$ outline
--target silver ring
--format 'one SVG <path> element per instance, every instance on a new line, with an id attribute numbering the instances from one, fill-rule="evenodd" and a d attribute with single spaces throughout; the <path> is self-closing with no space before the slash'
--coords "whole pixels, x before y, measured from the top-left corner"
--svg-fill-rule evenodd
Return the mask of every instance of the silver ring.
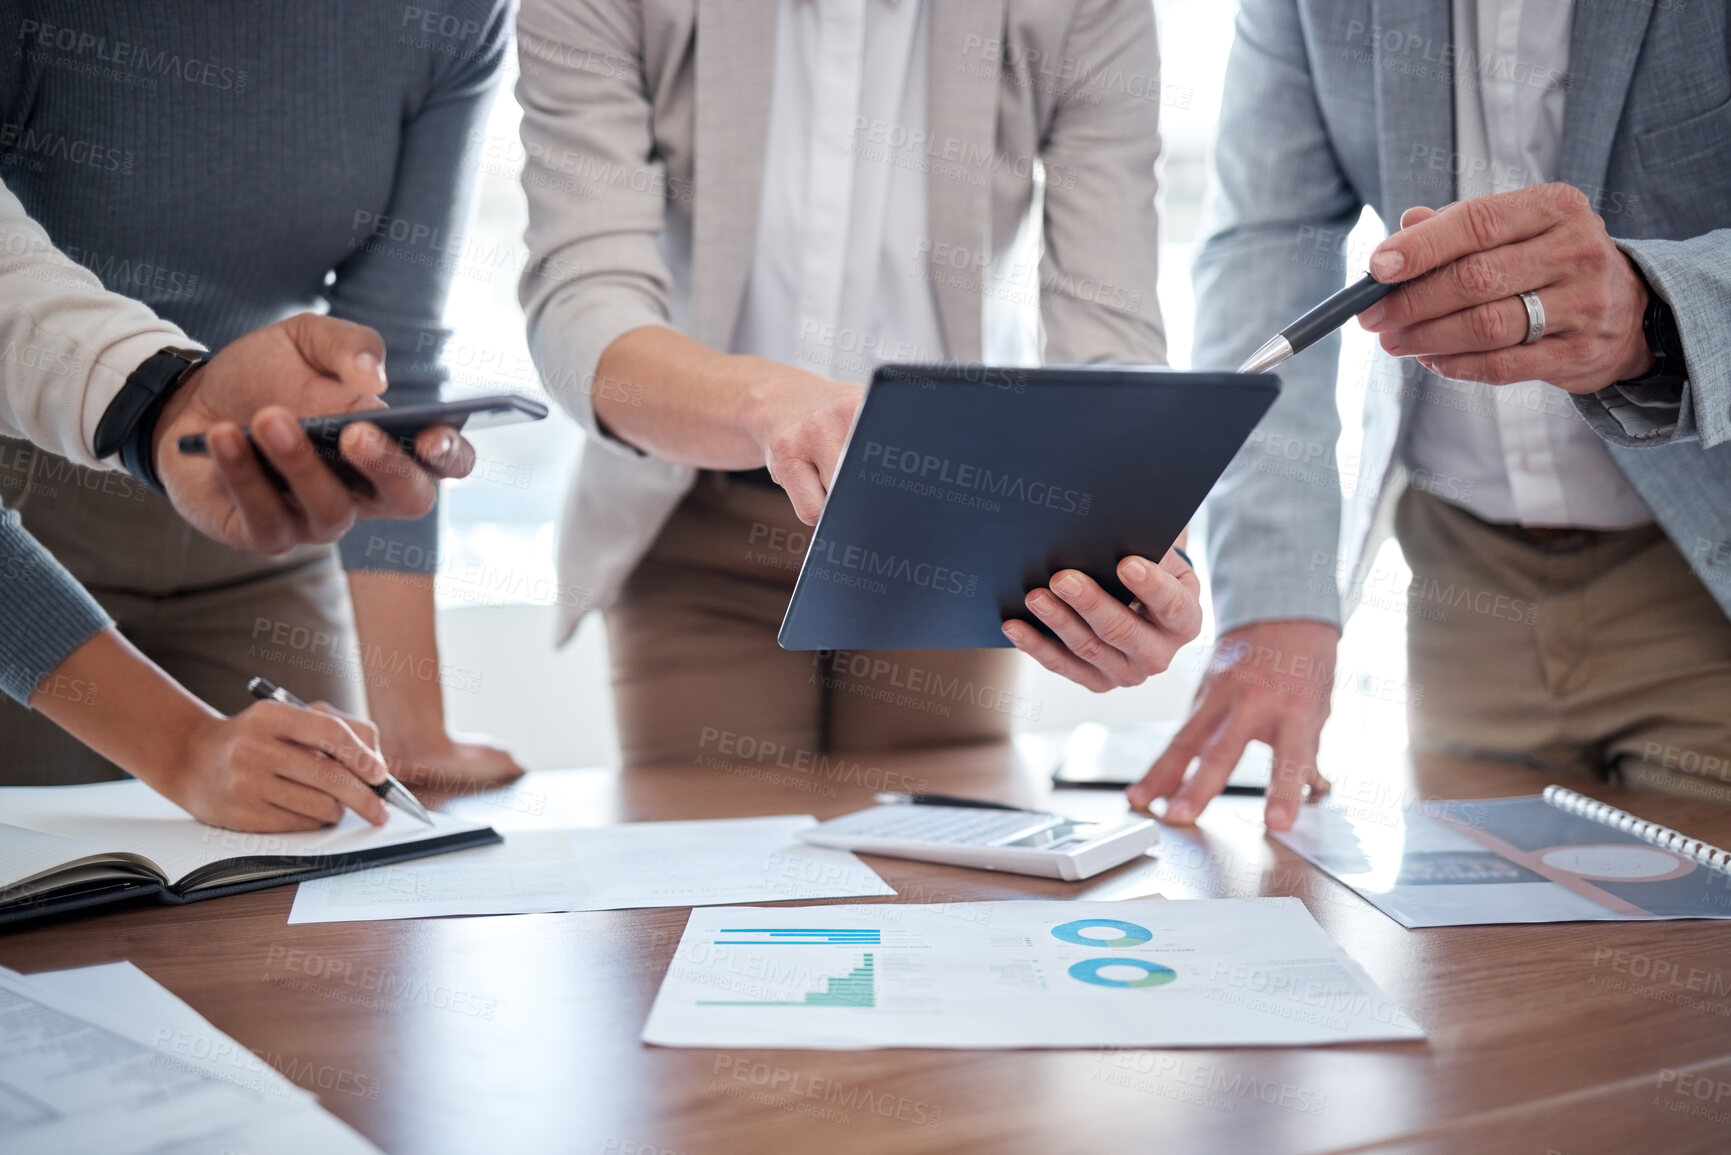
<path id="1" fill-rule="evenodd" d="M 1530 345 L 1542 338 L 1546 330 L 1546 317 L 1543 305 L 1537 293 L 1533 291 L 1519 293 L 1519 298 L 1525 307 L 1528 321 L 1526 333 L 1522 345 Z"/>

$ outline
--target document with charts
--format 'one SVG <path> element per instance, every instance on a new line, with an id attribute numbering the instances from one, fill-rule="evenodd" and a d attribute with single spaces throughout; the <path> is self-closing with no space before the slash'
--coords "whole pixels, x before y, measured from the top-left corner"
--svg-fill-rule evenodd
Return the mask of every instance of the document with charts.
<path id="1" fill-rule="evenodd" d="M 1272 835 L 1404 926 L 1417 927 L 1592 921 L 1731 917 L 1731 854 L 1577 793 L 1552 785 L 1540 796 L 1462 801 L 1431 800 L 1402 811 L 1364 811 L 1333 801 L 1304 808 L 1291 830 Z"/>
<path id="2" fill-rule="evenodd" d="M 1190 1047 L 1302 1045 L 1421 1039 L 1424 1031 L 1319 926 L 1298 899 L 1277 898 L 1114 902 L 1015 901 L 926 905 L 855 905 L 797 908 L 708 908 L 693 911 L 643 1031 L 644 1041 L 667 1046 L 856 1049 L 888 1047 L 959 1048 Z"/>
<path id="3" fill-rule="evenodd" d="M 508 831 L 500 845 L 309 882 L 298 888 L 289 923 L 365 921 L 447 916 L 553 912 L 892 895 L 896 892 L 862 861 L 849 852 L 811 846 L 796 840 L 795 832 L 816 825 L 812 815 L 787 815 L 750 818 L 629 823 L 589 829 L 529 829 Z"/>

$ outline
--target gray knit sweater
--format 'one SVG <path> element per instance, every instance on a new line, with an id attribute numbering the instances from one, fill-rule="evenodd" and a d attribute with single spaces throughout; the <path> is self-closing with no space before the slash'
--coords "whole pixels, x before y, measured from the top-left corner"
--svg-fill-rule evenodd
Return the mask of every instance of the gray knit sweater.
<path id="1" fill-rule="evenodd" d="M 370 325 L 385 338 L 392 405 L 432 400 L 443 382 L 441 314 L 451 278 L 461 265 L 477 147 L 509 39 L 510 0 L 448 0 L 436 6 L 405 6 L 335 0 L 240 0 L 219 4 L 158 0 L 21 0 L 0 17 L 0 177 L 62 250 L 95 272 L 111 290 L 133 296 L 213 349 L 269 322 L 308 308 Z M 0 690 L 19 700 L 109 619 L 8 512 L 0 514 Z M 436 513 L 418 522 L 361 522 L 341 543 L 346 568 L 432 572 L 437 566 Z"/>

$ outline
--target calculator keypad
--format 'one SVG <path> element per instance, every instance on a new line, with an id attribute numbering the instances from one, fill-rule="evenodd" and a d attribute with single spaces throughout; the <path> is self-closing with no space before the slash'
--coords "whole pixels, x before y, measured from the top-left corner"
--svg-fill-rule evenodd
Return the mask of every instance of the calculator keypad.
<path id="1" fill-rule="evenodd" d="M 853 837 L 960 845 L 987 845 L 1026 835 L 1062 820 L 1053 816 L 1034 813 L 933 806 L 896 806 L 870 810 L 827 825 L 837 833 Z"/>

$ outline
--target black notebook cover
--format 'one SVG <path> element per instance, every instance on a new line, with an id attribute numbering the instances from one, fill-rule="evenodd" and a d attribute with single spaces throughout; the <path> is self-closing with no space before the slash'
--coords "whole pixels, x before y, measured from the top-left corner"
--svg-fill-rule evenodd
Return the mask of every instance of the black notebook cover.
<path id="1" fill-rule="evenodd" d="M 90 888 L 26 899 L 0 907 L 0 926 L 10 926 L 40 918 L 118 904 L 151 901 L 167 905 L 177 905 L 331 876 L 500 842 L 503 838 L 489 826 L 340 856 L 317 856 L 300 859 L 306 868 L 270 877 L 205 888 L 184 895 L 174 888 L 142 879 L 94 883 Z M 268 856 L 258 861 L 293 865 L 295 859 Z M 243 857 L 227 861 L 237 863 L 248 861 Z"/>

